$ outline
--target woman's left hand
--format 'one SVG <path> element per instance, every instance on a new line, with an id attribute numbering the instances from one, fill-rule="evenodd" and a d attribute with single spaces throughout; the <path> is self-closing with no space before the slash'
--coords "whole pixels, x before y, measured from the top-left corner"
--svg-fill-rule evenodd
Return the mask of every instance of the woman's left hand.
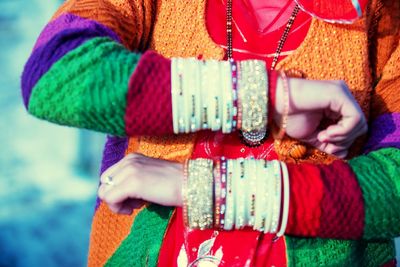
<path id="1" fill-rule="evenodd" d="M 138 154 L 129 154 L 105 171 L 101 176 L 101 184 L 98 191 L 99 198 L 106 203 L 113 212 L 123 214 L 131 214 L 134 209 L 139 207 L 145 202 L 156 203 L 165 206 L 182 206 L 182 197 L 181 192 L 183 177 L 183 164 L 169 161 L 151 158 Z"/>

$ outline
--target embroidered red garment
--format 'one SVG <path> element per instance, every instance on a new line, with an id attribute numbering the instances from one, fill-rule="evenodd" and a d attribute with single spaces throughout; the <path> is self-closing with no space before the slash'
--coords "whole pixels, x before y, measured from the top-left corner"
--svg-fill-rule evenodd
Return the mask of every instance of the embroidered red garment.
<path id="1" fill-rule="evenodd" d="M 273 235 L 264 235 L 251 229 L 238 231 L 192 230 L 185 229 L 182 217 L 182 212 L 179 207 L 172 218 L 160 252 L 158 266 L 185 266 L 189 264 L 203 262 L 214 263 L 210 266 L 287 266 L 285 242 L 283 237 L 276 242 L 272 242 Z M 233 5 L 233 18 L 235 25 L 233 29 L 233 56 L 235 60 L 254 59 L 262 59 L 270 66 L 279 40 L 294 7 L 293 0 L 286 1 L 234 0 Z M 273 148 L 273 139 L 268 139 L 261 147 L 251 148 L 242 144 L 237 133 L 224 135 L 220 132 L 212 132 L 206 131 L 199 134 L 192 158 L 218 158 L 222 156 L 231 159 L 252 157 L 256 159 L 276 160 L 277 156 Z M 224 47 L 226 43 L 225 12 L 225 0 L 209 0 L 207 3 L 206 20 L 209 33 L 214 42 Z M 281 55 L 280 60 L 299 46 L 306 36 L 311 20 L 309 15 L 300 11 L 293 25 L 291 33 L 287 39 Z"/>

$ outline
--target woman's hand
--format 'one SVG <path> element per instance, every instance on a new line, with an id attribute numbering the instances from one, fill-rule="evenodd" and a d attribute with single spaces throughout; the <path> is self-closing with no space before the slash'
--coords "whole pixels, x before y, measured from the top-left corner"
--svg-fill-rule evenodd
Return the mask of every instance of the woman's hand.
<path id="1" fill-rule="evenodd" d="M 166 206 L 182 206 L 182 197 L 181 192 L 183 176 L 183 164 L 146 157 L 140 154 L 129 154 L 120 161 L 105 171 L 101 177 L 101 184 L 98 191 L 99 198 L 106 203 L 113 212 L 124 214 L 131 214 L 134 208 L 140 207 L 145 201 Z"/>
<path id="2" fill-rule="evenodd" d="M 367 132 L 367 123 L 364 115 L 361 109 L 349 90 L 344 81 L 325 81 L 309 80 L 294 78 L 288 78 L 290 90 L 289 112 L 287 125 L 286 134 L 292 137 L 308 143 L 327 153 L 332 154 L 344 158 L 347 154 L 349 148 L 356 138 Z M 285 102 L 283 84 L 281 79 L 278 79 L 274 120 L 277 125 L 280 125 Z M 325 118 L 335 122 L 323 129 L 320 128 L 321 121 Z"/>

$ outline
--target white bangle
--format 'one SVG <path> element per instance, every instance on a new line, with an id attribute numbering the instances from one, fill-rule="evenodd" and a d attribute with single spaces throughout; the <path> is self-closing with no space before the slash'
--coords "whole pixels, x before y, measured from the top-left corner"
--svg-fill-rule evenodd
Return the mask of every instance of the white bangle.
<path id="1" fill-rule="evenodd" d="M 273 198 L 274 200 L 273 205 L 272 216 L 271 233 L 277 233 L 280 216 L 281 206 L 281 192 L 282 188 L 281 186 L 282 174 L 280 165 L 279 161 L 275 160 L 272 161 L 273 165 L 274 172 L 275 186 L 275 190 Z"/>
<path id="2" fill-rule="evenodd" d="M 246 207 L 247 225 L 252 227 L 253 225 L 254 227 L 255 219 L 255 203 L 256 199 L 257 179 L 257 171 L 256 160 L 252 159 L 248 159 L 250 160 L 246 160 L 245 170 L 247 182 L 246 183 Z"/>
<path id="3" fill-rule="evenodd" d="M 253 229 L 256 230 L 261 231 L 265 230 L 263 229 L 265 218 L 265 194 L 266 187 L 265 189 L 266 169 L 265 164 L 266 164 L 265 160 L 257 160 L 256 163 L 257 186 L 256 190 L 255 213 L 255 221 Z"/>
<path id="4" fill-rule="evenodd" d="M 266 213 L 266 218 L 264 228 L 264 233 L 269 233 L 271 230 L 272 215 L 273 205 L 273 197 L 275 189 L 275 180 L 274 175 L 273 164 L 270 160 L 266 162 L 267 167 L 266 178 L 266 189 L 264 193 L 265 195 L 266 203 L 265 201 L 266 207 L 265 205 Z"/>
<path id="5" fill-rule="evenodd" d="M 232 230 L 235 216 L 234 198 L 233 193 L 234 195 L 233 186 L 233 169 L 234 171 L 233 164 L 233 160 L 227 160 L 227 171 L 226 192 L 226 206 L 225 213 L 224 230 Z"/>
<path id="6" fill-rule="evenodd" d="M 222 133 L 228 133 L 232 132 L 233 122 L 233 92 L 232 75 L 231 64 L 228 62 L 225 61 L 221 62 L 220 75 L 222 82 L 221 90 L 222 92 Z"/>
<path id="7" fill-rule="evenodd" d="M 234 193 L 234 197 L 236 201 L 235 205 L 236 209 L 235 228 L 237 229 L 241 229 L 247 224 L 246 203 L 246 199 L 247 195 L 245 190 L 246 186 L 245 165 L 245 159 L 236 159 L 235 162 L 235 183 L 236 187 Z"/>
<path id="8" fill-rule="evenodd" d="M 290 192 L 289 175 L 288 171 L 287 166 L 284 162 L 280 162 L 281 168 L 282 168 L 283 184 L 283 191 L 284 193 L 283 198 L 283 202 L 282 217 L 280 229 L 276 235 L 278 238 L 284 235 L 287 226 L 289 211 Z"/>

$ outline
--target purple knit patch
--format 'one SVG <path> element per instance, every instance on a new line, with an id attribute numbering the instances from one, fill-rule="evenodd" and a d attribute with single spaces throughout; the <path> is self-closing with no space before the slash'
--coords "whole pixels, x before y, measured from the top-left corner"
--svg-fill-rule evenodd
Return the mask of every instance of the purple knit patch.
<path id="1" fill-rule="evenodd" d="M 388 113 L 380 116 L 374 120 L 370 128 L 371 130 L 369 139 L 365 147 L 364 152 L 366 153 L 378 149 L 386 147 L 392 147 L 400 149 L 400 113 Z"/>
<path id="2" fill-rule="evenodd" d="M 128 146 L 128 138 L 126 137 L 121 137 L 107 136 L 107 139 L 103 153 L 103 156 L 101 166 L 100 174 L 101 174 L 111 166 L 118 162 L 119 161 L 125 156 L 125 152 Z M 97 210 L 101 202 L 101 200 L 97 197 L 96 201 L 96 205 L 95 209 Z"/>
<path id="3" fill-rule="evenodd" d="M 118 42 L 120 42 L 119 38 L 113 31 L 97 22 L 87 19 L 82 18 L 72 14 L 65 14 L 51 22 L 46 26 L 41 34 L 29 59 L 26 64 L 22 75 L 21 84 L 23 98 L 26 108 L 28 108 L 29 99 L 33 88 L 41 77 L 45 73 L 50 69 L 52 65 L 69 52 L 78 47 L 86 41 L 96 37 L 108 37 Z"/>

